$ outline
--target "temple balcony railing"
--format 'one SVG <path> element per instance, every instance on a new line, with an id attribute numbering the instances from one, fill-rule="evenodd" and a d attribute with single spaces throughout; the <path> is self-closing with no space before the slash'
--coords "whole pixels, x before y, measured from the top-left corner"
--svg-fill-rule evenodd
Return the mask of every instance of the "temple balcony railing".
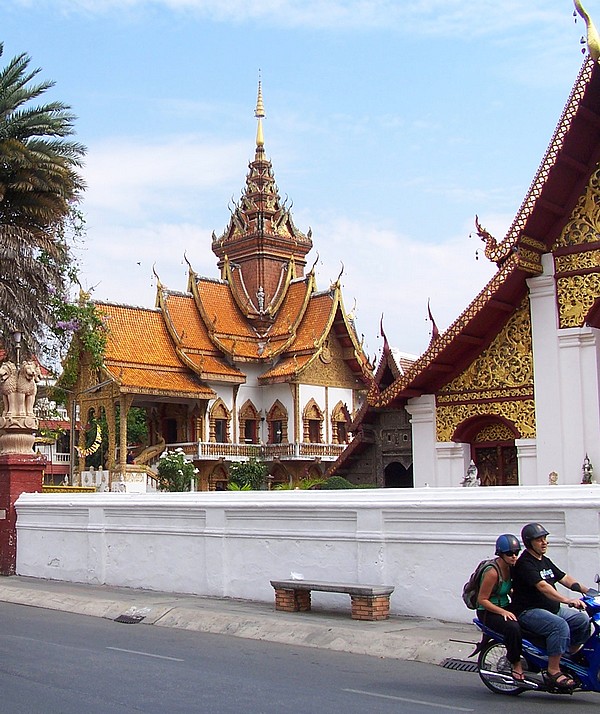
<path id="1" fill-rule="evenodd" d="M 167 444 L 168 451 L 180 449 L 189 457 L 194 460 L 228 460 L 243 461 L 252 458 L 268 461 L 277 459 L 282 461 L 295 460 L 306 460 L 319 458 L 323 461 L 335 461 L 348 444 L 308 443 L 304 442 L 294 443 L 265 444 L 245 443 L 195 442 Z"/>

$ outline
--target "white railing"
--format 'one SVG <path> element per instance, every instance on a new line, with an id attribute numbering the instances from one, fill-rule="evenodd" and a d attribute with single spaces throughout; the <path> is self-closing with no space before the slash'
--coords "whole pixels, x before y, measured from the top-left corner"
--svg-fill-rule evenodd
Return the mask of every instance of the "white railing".
<path id="1" fill-rule="evenodd" d="M 324 460 L 334 461 L 344 449 L 347 444 L 297 443 L 265 444 L 242 443 L 190 442 L 184 443 L 167 444 L 167 450 L 181 449 L 185 454 L 194 459 L 244 459 L 255 458 L 265 460 L 280 459 L 285 460 L 302 459 L 318 457 Z"/>

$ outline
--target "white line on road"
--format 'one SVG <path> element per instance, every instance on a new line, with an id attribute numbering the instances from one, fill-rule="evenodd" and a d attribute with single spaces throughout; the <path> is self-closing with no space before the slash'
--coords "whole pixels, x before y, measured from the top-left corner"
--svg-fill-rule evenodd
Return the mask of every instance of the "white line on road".
<path id="1" fill-rule="evenodd" d="M 389 699 L 408 703 L 440 708 L 454 711 L 469 712 L 474 712 L 474 709 L 453 706 L 426 701 L 412 699 L 390 695 L 382 694 L 360 690 L 350 689 L 342 689 L 346 692 L 381 698 Z"/>
<path id="2" fill-rule="evenodd" d="M 177 658 L 166 656 L 159 655 L 145 652 L 137 651 L 115 647 L 108 646 L 107 649 L 122 652 L 161 659 L 180 662 L 184 662 L 186 660 Z"/>

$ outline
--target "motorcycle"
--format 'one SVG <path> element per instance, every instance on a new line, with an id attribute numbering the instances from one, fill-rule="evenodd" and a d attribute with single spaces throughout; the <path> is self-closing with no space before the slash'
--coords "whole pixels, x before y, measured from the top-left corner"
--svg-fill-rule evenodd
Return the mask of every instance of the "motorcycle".
<path id="1" fill-rule="evenodd" d="M 556 694 L 571 694 L 575 691 L 591 691 L 600 692 L 600 591 L 590 589 L 582 598 L 586 611 L 590 618 L 591 634 L 583 648 L 573 655 L 563 655 L 560 668 L 576 682 L 576 687 L 560 688 L 546 677 L 547 659 L 544 639 L 523 629 L 522 659 L 525 681 L 514 680 L 511 674 L 511 666 L 507 659 L 503 636 L 488 627 L 477 618 L 472 621 L 482 631 L 482 639 L 470 656 L 478 655 L 477 667 L 479 675 L 484 684 L 494 693 L 517 696 L 526 691 L 538 691 Z M 600 576 L 596 576 L 596 583 L 600 586 Z"/>

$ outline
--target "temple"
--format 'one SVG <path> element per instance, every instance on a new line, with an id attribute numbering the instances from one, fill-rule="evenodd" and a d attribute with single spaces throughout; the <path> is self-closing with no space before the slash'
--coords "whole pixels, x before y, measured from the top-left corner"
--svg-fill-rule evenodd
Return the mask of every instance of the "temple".
<path id="1" fill-rule="evenodd" d="M 503 241 L 497 241 L 475 218 L 476 231 L 485 244 L 485 256 L 497 266 L 496 274 L 446 331 L 434 337 L 428 349 L 402 373 L 390 366 L 389 348 L 384 350 L 367 402 L 350 426 L 356 438 L 328 471 L 359 481 L 368 479 L 370 472 L 381 486 L 396 473 L 403 475 L 400 486 L 533 485 L 589 482 L 590 464 L 600 465 L 600 81 L 598 34 L 577 1 L 576 8 L 586 22 L 588 53 L 540 167 Z M 404 452 L 392 443 L 399 435 L 410 449 Z M 391 419 L 395 424 L 393 433 L 388 430 Z"/>
<path id="2" fill-rule="evenodd" d="M 71 412 L 79 406 L 83 425 L 104 412 L 108 425 L 108 455 L 104 467 L 110 471 L 111 484 L 118 480 L 125 490 L 146 490 L 154 478 L 156 461 L 163 450 L 181 448 L 198 468 L 197 489 L 212 490 L 227 487 L 230 463 L 256 458 L 268 462 L 270 483 L 295 486 L 300 479 L 321 477 L 328 463 L 333 462 L 348 443 L 348 423 L 359 408 L 372 378 L 371 369 L 343 303 L 339 278 L 324 291 L 317 290 L 314 267 L 306 272 L 306 256 L 312 247 L 311 230 L 305 234 L 295 227 L 289 207 L 281 200 L 270 160 L 266 158 L 263 133 L 264 106 L 260 82 L 255 114 L 258 121 L 254 159 L 250 162 L 244 189 L 221 236 L 212 235 L 212 249 L 218 260 L 219 278 L 197 276 L 190 263 L 186 291 L 169 291 L 158 278 L 155 308 L 144 308 L 99 301 L 96 305 L 108 328 L 108 343 L 101 370 L 92 369 L 90 356 L 84 354 L 71 401 Z M 148 442 L 133 449 L 133 463 L 128 463 L 127 412 L 134 407 L 145 409 L 148 426 Z M 81 431 L 79 471 L 85 471 L 85 431 Z"/>

